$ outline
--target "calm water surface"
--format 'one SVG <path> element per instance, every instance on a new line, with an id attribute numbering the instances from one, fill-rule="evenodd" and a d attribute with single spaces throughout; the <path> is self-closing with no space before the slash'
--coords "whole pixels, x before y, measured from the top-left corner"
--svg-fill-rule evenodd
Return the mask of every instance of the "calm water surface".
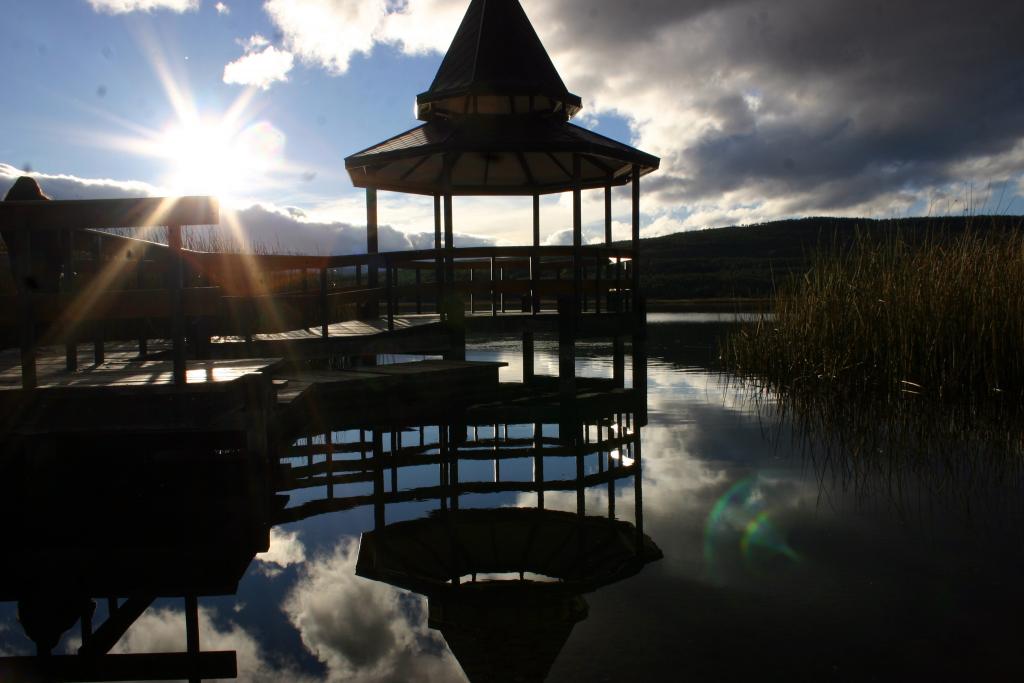
<path id="1" fill-rule="evenodd" d="M 816 457 L 767 404 L 711 369 L 714 338 L 727 327 L 719 316 L 703 314 L 652 314 L 649 327 L 648 422 L 642 432 L 642 528 L 664 557 L 583 595 L 586 607 L 560 617 L 524 602 L 512 620 L 518 631 L 531 631 L 516 646 L 523 666 L 495 680 L 531 680 L 525 674 L 550 665 L 549 681 L 802 680 L 1020 680 L 1022 530 L 1018 488 L 1012 480 L 990 482 L 965 497 L 905 479 L 896 488 L 884 476 L 856 483 Z M 423 595 L 355 575 L 360 535 L 374 527 L 373 505 L 312 516 L 271 530 L 271 548 L 250 565 L 235 597 L 202 598 L 200 617 L 203 649 L 236 649 L 242 680 L 458 681 L 467 679 L 441 634 L 428 627 L 428 605 Z M 159 602 L 134 625 L 118 646 L 119 651 L 181 650 L 184 646 L 180 602 Z M 517 339 L 470 346 L 469 359 L 507 361 L 501 377 L 512 382 L 522 375 Z M 7 655 L 34 651 L 17 624 L 13 602 L 0 605 L 0 649 Z M 536 494 L 510 492 L 462 496 L 461 508 L 536 507 Z M 609 348 L 584 344 L 578 351 L 578 375 L 610 377 Z M 636 524 L 637 494 L 631 478 L 622 478 L 614 487 L 614 517 Z M 437 499 L 389 505 L 386 522 L 421 519 L 439 507 Z M 586 513 L 602 517 L 609 509 L 609 488 L 600 484 L 584 490 Z M 436 484 L 436 467 L 403 469 L 399 490 Z M 537 374 L 557 373 L 557 346 L 541 340 L 537 350 Z M 547 493 L 545 508 L 575 512 L 579 501 L 575 491 Z M 486 461 L 462 465 L 460 481 L 490 481 L 493 464 Z M 289 509 L 327 496 L 323 488 L 289 492 Z M 503 464 L 502 479 L 530 479 L 531 462 Z M 364 482 L 336 488 L 335 496 L 368 494 L 373 487 Z M 546 464 L 549 478 L 572 465 L 552 457 Z M 599 474 L 610 460 L 586 460 L 586 475 Z M 530 425 L 512 424 L 509 436 L 531 436 Z M 56 651 L 76 646 L 72 630 Z M 436 428 L 425 428 L 426 441 L 437 440 Z M 545 629 L 543 619 L 568 626 Z M 335 438 L 357 439 L 350 430 Z"/>

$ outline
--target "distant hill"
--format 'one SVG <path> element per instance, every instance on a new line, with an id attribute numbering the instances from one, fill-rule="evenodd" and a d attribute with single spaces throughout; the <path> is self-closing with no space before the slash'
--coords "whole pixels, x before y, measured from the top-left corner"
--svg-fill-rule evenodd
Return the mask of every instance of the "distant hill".
<path id="1" fill-rule="evenodd" d="M 896 231 L 913 241 L 927 234 L 955 235 L 966 230 L 1021 229 L 1024 224 L 1023 216 L 972 216 L 968 217 L 908 218 L 893 220 L 818 217 L 778 221 L 755 225 L 691 231 L 641 240 L 640 251 L 642 284 L 648 299 L 761 298 L 770 296 L 776 284 L 803 273 L 808 267 L 811 254 L 822 247 L 847 247 L 858 232 L 881 238 Z"/>

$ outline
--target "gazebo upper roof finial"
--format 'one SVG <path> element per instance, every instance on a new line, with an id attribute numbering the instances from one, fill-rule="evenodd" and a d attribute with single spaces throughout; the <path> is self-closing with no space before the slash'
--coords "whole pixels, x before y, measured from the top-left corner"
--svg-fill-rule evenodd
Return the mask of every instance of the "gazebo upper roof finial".
<path id="1" fill-rule="evenodd" d="M 559 116 L 565 121 L 575 115 L 582 107 L 581 98 L 568 91 L 518 0 L 472 0 L 459 28 L 429 89 L 417 96 L 417 117 L 425 121 L 469 115 L 505 114 L 535 114 Z"/>

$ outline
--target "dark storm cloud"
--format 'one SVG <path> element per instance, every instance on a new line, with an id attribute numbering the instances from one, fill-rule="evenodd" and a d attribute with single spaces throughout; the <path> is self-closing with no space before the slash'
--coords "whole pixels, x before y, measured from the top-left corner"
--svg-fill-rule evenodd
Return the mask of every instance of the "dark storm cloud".
<path id="1" fill-rule="evenodd" d="M 961 181 L 1004 180 L 1024 173 L 1024 154 L 1013 148 L 1024 140 L 1024 43 L 1018 34 L 1024 25 L 1024 2 L 790 0 L 754 0 L 731 2 L 573 0 L 542 4 L 525 2 L 561 67 L 569 88 L 605 108 L 617 108 L 635 121 L 640 143 L 663 156 L 663 170 L 647 182 L 665 202 L 711 201 L 730 191 L 752 202 L 770 200 L 799 208 L 813 194 L 813 208 L 841 209 L 865 204 L 897 190 L 922 191 Z M 967 161 L 975 177 L 964 177 Z"/>

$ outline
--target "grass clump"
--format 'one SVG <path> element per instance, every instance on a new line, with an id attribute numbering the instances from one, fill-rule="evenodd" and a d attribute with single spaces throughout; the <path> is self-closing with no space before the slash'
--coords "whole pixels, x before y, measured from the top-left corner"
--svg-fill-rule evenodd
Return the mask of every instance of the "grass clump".
<path id="1" fill-rule="evenodd" d="M 725 367 L 741 376 L 785 393 L 825 390 L 831 397 L 901 401 L 911 397 L 978 406 L 986 404 L 1019 405 L 1024 396 L 1024 240 L 1018 230 L 967 230 L 945 235 L 940 228 L 923 235 L 903 236 L 897 230 L 882 237 L 860 234 L 849 247 L 818 250 L 807 273 L 779 288 L 773 299 L 772 312 L 728 338 L 721 349 Z"/>

